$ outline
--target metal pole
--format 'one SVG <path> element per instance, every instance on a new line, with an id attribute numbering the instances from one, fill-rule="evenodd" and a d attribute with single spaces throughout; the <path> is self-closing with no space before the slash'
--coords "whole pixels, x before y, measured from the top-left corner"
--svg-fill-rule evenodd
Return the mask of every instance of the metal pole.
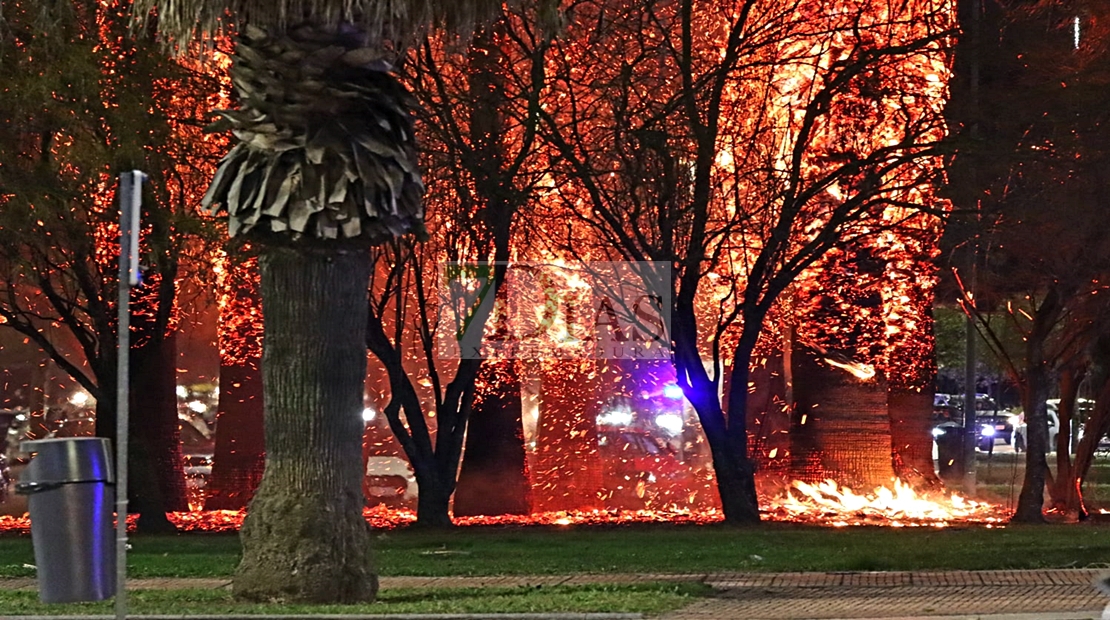
<path id="1" fill-rule="evenodd" d="M 117 375 L 116 482 L 116 583 L 115 612 L 117 620 L 124 620 L 127 615 L 128 602 L 126 588 L 128 476 L 129 397 L 130 297 L 131 287 L 138 284 L 138 245 L 142 182 L 147 176 L 138 170 L 120 174 L 119 182 L 120 224 Z"/>

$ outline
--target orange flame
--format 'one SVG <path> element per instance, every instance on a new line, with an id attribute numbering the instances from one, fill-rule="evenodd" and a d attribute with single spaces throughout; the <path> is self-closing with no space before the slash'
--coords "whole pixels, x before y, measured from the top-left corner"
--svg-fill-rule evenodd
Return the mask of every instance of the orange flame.
<path id="1" fill-rule="evenodd" d="M 868 381 L 874 378 L 876 374 L 874 365 L 855 362 L 839 362 L 829 358 L 825 358 L 825 362 L 833 366 L 847 371 L 862 381 Z"/>
<path id="2" fill-rule="evenodd" d="M 850 525 L 928 526 L 945 527 L 955 522 L 994 524 L 1004 521 L 1006 516 L 999 506 L 968 500 L 954 493 L 949 495 L 919 493 L 896 478 L 892 487 L 879 487 L 869 494 L 860 494 L 829 479 L 815 485 L 795 480 L 784 495 L 771 502 L 768 510 L 784 520 L 820 523 L 840 527 Z"/>

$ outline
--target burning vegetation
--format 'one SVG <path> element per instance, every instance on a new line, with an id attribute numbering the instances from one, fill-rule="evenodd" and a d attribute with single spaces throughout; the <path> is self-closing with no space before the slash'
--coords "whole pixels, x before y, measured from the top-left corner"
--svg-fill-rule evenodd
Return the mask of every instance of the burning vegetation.
<path id="1" fill-rule="evenodd" d="M 999 523 L 998 508 L 942 493 L 931 462 L 931 388 L 935 373 L 930 309 L 944 201 L 935 196 L 948 69 L 947 50 L 955 8 L 944 0 L 844 2 L 833 8 L 778 2 L 697 3 L 691 17 L 671 3 L 579 2 L 575 21 L 560 40 L 542 37 L 528 27 L 528 12 L 507 12 L 496 25 L 476 35 L 465 53 L 435 38 L 416 50 L 403 78 L 420 103 L 430 240 L 375 250 L 370 326 L 371 376 L 367 383 L 363 471 L 375 470 L 365 515 L 374 527 L 393 528 L 421 519 L 443 524 L 454 492 L 457 525 L 565 525 L 765 519 L 829 525 L 945 526 L 955 522 Z M 658 265 L 626 276 L 667 289 L 658 306 L 672 321 L 664 358 L 570 359 L 550 349 L 531 356 L 482 349 L 486 361 L 436 355 L 433 344 L 449 326 L 446 303 L 430 294 L 438 263 L 580 265 L 587 259 Z M 261 332 L 256 264 L 247 251 L 219 251 L 210 259 L 219 291 L 221 383 L 216 451 L 206 510 L 171 514 L 180 529 L 237 530 L 262 472 Z M 510 319 L 544 327 L 567 343 L 583 318 L 601 316 L 603 295 L 573 274 L 553 287 L 559 294 L 510 309 L 501 298 L 478 321 L 478 333 L 495 342 Z M 195 204 L 195 187 L 173 187 L 177 202 Z M 227 145 L 193 135 L 196 147 L 210 154 Z M 488 275 L 500 285 L 512 278 L 495 267 Z M 0 527 L 23 530 L 26 521 L 6 518 Z M 212 100 L 226 106 L 226 82 Z"/>

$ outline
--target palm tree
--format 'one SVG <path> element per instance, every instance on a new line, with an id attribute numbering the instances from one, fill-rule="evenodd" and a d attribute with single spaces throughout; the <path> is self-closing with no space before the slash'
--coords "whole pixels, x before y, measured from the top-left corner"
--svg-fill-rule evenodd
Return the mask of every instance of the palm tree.
<path id="1" fill-rule="evenodd" d="M 222 112 L 217 128 L 230 129 L 239 141 L 223 161 L 202 204 L 229 215 L 229 235 L 246 237 L 261 248 L 262 298 L 265 319 L 263 361 L 266 469 L 241 532 L 244 554 L 234 580 L 235 595 L 249 599 L 321 602 L 350 602 L 374 599 L 379 582 L 371 562 L 367 522 L 362 518 L 361 421 L 367 354 L 365 333 L 370 266 L 369 247 L 407 233 L 423 234 L 422 179 L 417 169 L 413 119 L 414 100 L 391 72 L 393 58 L 428 25 L 437 24 L 463 30 L 498 11 L 499 0 L 135 0 L 137 15 L 155 14 L 160 34 L 182 51 L 198 38 L 238 32 L 231 74 L 240 109 Z"/>

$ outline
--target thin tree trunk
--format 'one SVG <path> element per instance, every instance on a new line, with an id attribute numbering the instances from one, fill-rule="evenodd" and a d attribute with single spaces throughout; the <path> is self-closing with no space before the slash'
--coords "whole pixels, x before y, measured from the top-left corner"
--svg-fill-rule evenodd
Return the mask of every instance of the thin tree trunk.
<path id="1" fill-rule="evenodd" d="M 367 251 L 333 252 L 267 247 L 261 258 L 264 317 L 263 377 L 265 396 L 266 469 L 241 531 L 243 556 L 233 582 L 234 595 L 249 600 L 326 603 L 350 603 L 374 599 L 379 584 L 370 555 L 369 527 L 363 516 L 361 452 L 362 419 L 367 354 L 365 337 L 370 259 Z"/>
<path id="2" fill-rule="evenodd" d="M 722 507 L 726 522 L 741 524 L 752 524 L 760 521 L 757 493 L 755 483 L 755 468 L 749 456 L 747 425 L 749 384 L 751 360 L 759 331 L 746 326 L 762 324 L 762 317 L 757 321 L 750 316 L 745 316 L 745 329 L 735 350 L 727 397 L 729 408 L 727 417 L 721 416 L 727 423 L 723 446 L 720 442 L 719 431 L 713 433 L 719 437 L 715 440 L 707 434 L 718 477 Z M 713 397 L 707 404 L 719 404 L 720 400 L 713 393 Z M 711 414 L 710 418 L 717 418 Z"/>
<path id="3" fill-rule="evenodd" d="M 1022 394 L 1023 408 L 1026 413 L 1027 439 L 1026 468 L 1017 506 L 1011 521 L 1021 523 L 1044 523 L 1043 506 L 1047 468 L 1046 453 L 1048 445 L 1047 430 L 1047 410 L 1046 405 L 1048 385 L 1047 369 L 1040 355 L 1030 355 L 1031 365 L 1026 371 Z M 1038 353 L 1040 348 L 1035 343 L 1030 345 L 1030 352 Z"/>
<path id="4" fill-rule="evenodd" d="M 172 531 L 176 529 L 166 518 L 166 512 L 187 510 L 176 393 L 176 354 L 175 339 L 171 336 L 164 338 L 151 338 L 131 351 L 131 405 L 129 415 L 130 434 L 133 439 L 129 462 L 130 473 L 128 490 L 130 511 L 140 513 L 138 528 L 143 531 Z"/>
<path id="5" fill-rule="evenodd" d="M 751 357 L 757 333 L 745 332 L 736 348 L 732 370 L 728 380 L 729 388 L 726 394 L 730 415 L 726 418 L 717 389 L 718 384 L 710 378 L 697 351 L 696 320 L 692 304 L 686 301 L 676 304 L 672 319 L 675 366 L 680 385 L 684 386 L 687 398 L 697 414 L 710 449 L 722 510 L 726 522 L 734 524 L 751 524 L 760 522 L 754 466 L 748 455 L 748 440 L 746 427 L 748 390 Z"/>
<path id="6" fill-rule="evenodd" d="M 1099 443 L 1110 431 L 1110 373 L 1107 365 L 1106 352 L 1101 341 L 1093 348 L 1093 377 L 1101 386 L 1096 397 L 1094 408 L 1085 423 L 1083 436 L 1076 449 L 1075 459 L 1071 469 L 1071 475 L 1067 485 L 1064 503 L 1065 510 L 1070 514 L 1075 513 L 1079 519 L 1085 519 L 1088 515 L 1083 499 L 1082 485 L 1088 473 Z"/>
<path id="7" fill-rule="evenodd" d="M 265 446 L 263 434 L 263 383 L 259 364 L 238 364 L 222 363 L 220 367 L 220 389 L 215 436 L 215 448 L 211 479 L 209 483 L 205 507 L 209 510 L 238 510 L 246 507 L 252 498 L 261 480 L 265 463 Z"/>
<path id="8" fill-rule="evenodd" d="M 1049 487 L 1049 494 L 1054 507 L 1062 512 L 1067 510 L 1069 492 L 1068 488 L 1075 479 L 1072 472 L 1073 464 L 1071 457 L 1071 438 L 1073 422 L 1075 422 L 1076 400 L 1085 369 L 1081 367 L 1070 366 L 1060 370 L 1059 379 L 1060 400 L 1058 410 L 1058 418 L 1059 424 L 1056 449 L 1056 474 Z"/>
<path id="9" fill-rule="evenodd" d="M 479 387 L 467 433 L 466 446 L 455 494 L 453 512 L 454 516 L 529 514 L 531 509 L 529 482 L 523 442 L 521 384 L 515 363 L 511 360 L 499 361 L 486 361 L 477 380 Z"/>

